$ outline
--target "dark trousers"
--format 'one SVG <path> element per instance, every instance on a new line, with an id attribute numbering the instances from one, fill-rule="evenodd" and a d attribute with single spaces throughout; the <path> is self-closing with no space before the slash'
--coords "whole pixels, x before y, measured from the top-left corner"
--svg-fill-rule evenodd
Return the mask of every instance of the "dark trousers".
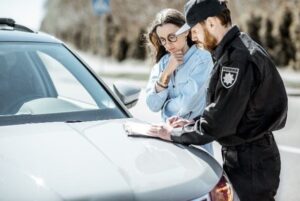
<path id="1" fill-rule="evenodd" d="M 274 200 L 279 184 L 279 179 L 281 164 L 279 151 L 272 134 L 269 134 L 256 141 L 249 143 L 233 147 L 222 147 L 222 154 L 224 163 L 223 167 L 231 182 L 241 201 L 265 201 Z"/>

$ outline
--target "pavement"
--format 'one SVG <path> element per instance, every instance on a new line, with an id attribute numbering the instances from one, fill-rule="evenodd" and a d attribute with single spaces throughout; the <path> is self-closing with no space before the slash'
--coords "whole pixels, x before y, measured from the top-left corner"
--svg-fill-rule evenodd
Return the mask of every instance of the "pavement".
<path id="1" fill-rule="evenodd" d="M 279 72 L 285 84 L 287 92 L 289 96 L 300 96 L 300 71 L 298 72 L 293 71 L 289 69 L 279 69 Z"/>

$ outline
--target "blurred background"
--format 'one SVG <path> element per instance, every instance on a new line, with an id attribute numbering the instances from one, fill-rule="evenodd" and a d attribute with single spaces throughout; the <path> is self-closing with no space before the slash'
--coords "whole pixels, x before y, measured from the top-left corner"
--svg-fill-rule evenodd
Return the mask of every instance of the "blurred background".
<path id="1" fill-rule="evenodd" d="M 25 25 L 34 30 L 48 33 L 62 40 L 91 66 L 96 73 L 110 86 L 117 81 L 137 85 L 142 88 L 139 102 L 130 112 L 136 117 L 151 122 L 160 121 L 160 114 L 149 111 L 145 102 L 145 88 L 153 63 L 148 53 L 143 35 L 157 12 L 164 8 L 175 8 L 183 12 L 184 0 L 73 0 L 0 0 L 0 17 L 11 17 L 19 24 Z M 276 132 L 275 136 L 279 146 L 282 162 L 281 182 L 276 200 L 300 201 L 300 195 L 298 191 L 300 184 L 299 172 L 300 168 L 300 137 L 299 133 L 300 127 L 299 123 L 300 117 L 300 0 L 229 0 L 229 4 L 232 14 L 233 23 L 238 25 L 242 31 L 246 32 L 255 40 L 266 48 L 274 60 L 283 79 L 289 96 L 289 111 L 287 125 L 283 130 Z M 220 146 L 214 142 L 215 156 L 221 163 Z"/>
<path id="2" fill-rule="evenodd" d="M 138 1 L 132 0 L 30 0 L 26 1 L 16 0 L 0 0 L 1 16 L 13 16 L 18 23 L 27 25 L 35 29 L 49 33 L 66 42 L 73 45 L 79 50 L 86 51 L 96 55 L 112 58 L 118 61 L 123 61 L 127 59 L 132 59 L 143 60 L 147 59 L 147 49 L 144 44 L 143 35 L 147 29 L 147 27 L 157 12 L 164 8 L 170 7 L 183 11 L 185 0 L 140 0 Z M 245 1 L 235 0 L 229 0 L 229 6 L 232 12 L 233 23 L 238 24 L 241 30 L 247 32 L 254 39 L 265 47 L 271 55 L 278 67 L 283 68 L 290 68 L 294 70 L 300 70 L 300 0 L 249 0 Z"/>
<path id="3" fill-rule="evenodd" d="M 121 61 L 129 58 L 145 60 L 147 56 L 146 49 L 143 43 L 142 35 L 157 12 L 163 8 L 171 7 L 183 11 L 184 0 L 141 0 L 137 1 L 133 0 L 110 0 L 109 4 L 110 10 L 106 13 L 96 13 L 92 1 L 86 0 L 52 0 L 44 2 L 45 13 L 40 28 L 43 31 L 53 34 L 59 38 L 69 42 L 80 50 L 87 51 L 107 57 L 111 57 Z M 249 33 L 251 37 L 268 49 L 278 67 L 289 67 L 295 70 L 300 70 L 300 0 L 249 0 L 245 1 L 237 0 L 230 0 L 229 3 L 232 13 L 233 22 L 239 25 L 242 30 Z"/>

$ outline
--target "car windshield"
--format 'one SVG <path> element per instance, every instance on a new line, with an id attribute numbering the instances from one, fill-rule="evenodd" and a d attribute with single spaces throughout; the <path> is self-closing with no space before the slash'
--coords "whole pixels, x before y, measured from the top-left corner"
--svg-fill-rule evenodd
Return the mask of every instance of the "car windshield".
<path id="1" fill-rule="evenodd" d="M 0 42 L 0 125 L 36 122 L 59 121 L 78 121 L 119 118 L 124 118 L 127 114 L 109 94 L 105 88 L 93 75 L 66 47 L 61 44 L 48 43 L 8 42 Z"/>

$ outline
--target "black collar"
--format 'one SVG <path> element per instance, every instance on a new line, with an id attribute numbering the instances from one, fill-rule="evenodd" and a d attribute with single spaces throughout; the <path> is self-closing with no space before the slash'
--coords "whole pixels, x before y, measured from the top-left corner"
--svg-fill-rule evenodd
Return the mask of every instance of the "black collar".
<path id="1" fill-rule="evenodd" d="M 238 27 L 235 25 L 229 30 L 228 31 L 223 38 L 216 48 L 212 53 L 214 60 L 219 60 L 220 58 L 223 54 L 226 49 L 228 44 L 235 38 L 236 38 L 236 36 L 240 35 L 240 31 Z"/>

